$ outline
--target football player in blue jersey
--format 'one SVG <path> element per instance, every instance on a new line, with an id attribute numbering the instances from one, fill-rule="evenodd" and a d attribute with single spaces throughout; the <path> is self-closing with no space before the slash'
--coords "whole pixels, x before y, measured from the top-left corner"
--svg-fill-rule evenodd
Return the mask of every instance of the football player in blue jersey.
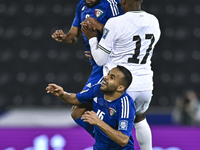
<path id="1" fill-rule="evenodd" d="M 109 18 L 117 16 L 123 14 L 122 8 L 121 7 L 120 0 L 80 0 L 76 8 L 76 11 L 74 20 L 72 24 L 71 28 L 67 34 L 66 34 L 61 30 L 56 30 L 52 35 L 52 39 L 53 37 L 56 41 L 61 42 L 67 44 L 75 44 L 78 40 L 81 34 L 81 27 L 82 27 L 81 23 L 87 19 L 92 23 L 93 23 L 93 27 L 98 30 L 98 37 L 99 41 L 102 35 L 104 25 L 107 21 Z M 95 62 L 90 56 L 90 48 L 88 39 L 86 38 L 84 34 L 83 35 L 83 39 L 84 37 L 86 51 L 85 52 L 86 57 L 89 57 L 90 62 L 92 66 L 92 71 L 90 76 L 88 80 L 83 89 L 84 90 L 85 90 L 100 81 L 100 80 L 103 76 L 103 70 L 102 66 L 98 66 Z M 72 111 L 72 117 L 75 121 L 75 122 L 81 126 L 83 122 L 80 118 L 85 111 L 85 110 L 90 109 L 91 109 L 89 104 L 85 105 L 73 106 Z M 89 126 L 85 129 L 89 132 L 90 128 Z"/>
<path id="2" fill-rule="evenodd" d="M 134 142 L 132 136 L 132 131 L 135 114 L 135 108 L 133 99 L 124 91 L 130 86 L 132 80 L 132 76 L 129 70 L 121 66 L 117 66 L 110 71 L 106 77 L 105 75 L 103 82 L 100 84 L 96 84 L 86 90 L 76 94 L 72 93 L 68 93 L 63 90 L 63 88 L 55 84 L 49 84 L 46 89 L 47 93 L 51 93 L 63 100 L 65 103 L 73 105 L 79 105 L 83 103 L 87 103 L 93 100 L 93 111 L 87 111 L 83 114 L 82 119 L 85 123 L 88 123 L 95 126 L 93 132 L 95 139 L 95 143 L 93 146 L 93 150 L 134 150 Z"/>

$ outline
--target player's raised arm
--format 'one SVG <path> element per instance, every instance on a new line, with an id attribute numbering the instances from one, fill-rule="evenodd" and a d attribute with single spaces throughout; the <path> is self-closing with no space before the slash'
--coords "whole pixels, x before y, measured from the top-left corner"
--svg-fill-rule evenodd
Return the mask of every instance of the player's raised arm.
<path id="1" fill-rule="evenodd" d="M 52 39 L 53 37 L 56 41 L 65 43 L 66 44 L 75 44 L 78 40 L 80 36 L 81 32 L 81 31 L 79 27 L 76 27 L 72 26 L 69 32 L 66 34 L 61 30 L 56 30 L 52 35 Z"/>
<path id="2" fill-rule="evenodd" d="M 105 52 L 102 48 L 101 50 L 101 47 L 98 47 L 98 43 L 97 36 L 98 34 L 96 29 L 92 28 L 92 26 L 89 22 L 88 24 L 83 26 L 81 30 L 89 40 L 89 42 L 91 50 L 92 56 L 94 59 L 97 65 L 100 66 L 104 65 L 107 61 L 107 60 L 109 53 Z"/>
<path id="3" fill-rule="evenodd" d="M 87 111 L 83 114 L 82 119 L 85 121 L 83 122 L 87 122 L 91 124 L 91 125 L 95 125 L 99 127 L 102 131 L 114 141 L 119 144 L 119 145 L 123 147 L 127 144 L 129 140 L 129 136 L 128 136 L 120 131 L 116 130 L 111 127 L 106 123 L 100 119 L 94 111 Z"/>
<path id="4" fill-rule="evenodd" d="M 78 105 L 83 104 L 79 102 L 76 96 L 76 94 L 72 93 L 68 93 L 64 91 L 62 87 L 55 84 L 48 84 L 47 88 L 46 86 L 47 93 L 51 93 L 58 97 L 64 102 L 71 105 Z"/>

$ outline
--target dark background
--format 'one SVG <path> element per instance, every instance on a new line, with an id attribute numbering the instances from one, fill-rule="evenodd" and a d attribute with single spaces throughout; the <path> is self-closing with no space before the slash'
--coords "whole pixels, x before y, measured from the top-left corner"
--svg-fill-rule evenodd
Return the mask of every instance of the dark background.
<path id="1" fill-rule="evenodd" d="M 77 92 L 81 91 L 89 76 L 91 71 L 91 67 L 89 61 L 84 55 L 84 46 L 82 36 L 76 45 L 71 46 L 56 42 L 50 35 L 56 30 L 61 29 L 67 33 L 70 28 L 74 18 L 76 5 L 79 0 L 22 0 L 18 1 L 10 0 L 1 0 L 0 3 L 0 90 L 0 110 L 5 110 L 10 107 L 29 106 L 33 107 L 38 106 L 53 107 L 66 105 L 61 101 L 51 95 L 46 93 L 45 89 L 48 83 L 55 83 L 62 86 L 68 92 Z M 199 93 L 200 73 L 199 65 L 200 55 L 199 47 L 200 37 L 200 3 L 196 0 L 144 0 L 142 8 L 143 10 L 153 14 L 157 17 L 160 23 L 161 33 L 161 37 L 154 50 L 152 61 L 152 68 L 154 72 L 154 89 L 151 107 L 168 108 L 173 107 L 175 103 L 175 98 L 186 89 L 192 89 Z"/>

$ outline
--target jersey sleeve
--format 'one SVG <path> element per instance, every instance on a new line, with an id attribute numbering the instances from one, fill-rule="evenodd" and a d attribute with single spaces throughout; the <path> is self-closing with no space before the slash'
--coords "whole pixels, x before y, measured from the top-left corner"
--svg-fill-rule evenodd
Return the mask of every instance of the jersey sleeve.
<path id="1" fill-rule="evenodd" d="M 112 18 L 108 20 L 104 27 L 103 31 L 103 35 L 98 45 L 98 49 L 99 48 L 105 52 L 109 54 L 110 54 L 113 48 L 113 45 L 116 37 L 116 33 L 117 29 L 115 24 L 114 23 L 114 18 Z"/>
<path id="2" fill-rule="evenodd" d="M 103 30 L 103 35 L 99 43 L 97 45 L 97 40 L 93 38 L 90 39 L 89 42 L 92 54 L 92 55 L 94 59 L 97 64 L 97 65 L 101 66 L 106 64 L 108 56 L 109 56 L 112 51 L 114 47 L 114 43 L 118 37 L 117 36 L 117 32 L 118 28 L 115 22 L 116 22 L 116 18 L 110 18 L 106 23 Z"/>
<path id="3" fill-rule="evenodd" d="M 95 96 L 95 95 L 100 89 L 100 84 L 97 84 L 93 86 L 92 87 L 82 91 L 76 94 L 76 96 L 79 102 L 84 103 L 88 103 L 92 101 L 94 96 Z"/>
<path id="4" fill-rule="evenodd" d="M 110 54 L 113 48 L 114 40 L 115 42 L 116 32 L 117 28 L 114 23 L 114 18 L 110 18 L 106 23 L 103 30 L 103 35 L 99 43 L 97 43 L 97 39 L 95 38 L 91 38 L 89 41 L 90 46 L 92 54 L 93 57 L 98 66 L 101 66 L 106 64 L 108 57 Z"/>
<path id="5" fill-rule="evenodd" d="M 90 39 L 89 42 L 91 50 L 92 55 L 95 61 L 98 66 L 103 66 L 107 61 L 108 56 L 109 54 L 105 52 L 101 49 L 102 48 L 97 46 L 98 44 L 97 38 L 95 37 L 94 37 Z"/>
<path id="6" fill-rule="evenodd" d="M 98 45 L 97 43 L 97 39 L 93 38 L 90 39 L 89 42 L 91 50 L 92 55 L 96 63 L 100 66 L 105 65 L 105 64 L 107 61 L 107 59 L 113 48 L 113 44 L 115 40 L 116 35 L 116 27 L 113 23 L 113 18 L 112 18 L 108 20 L 104 27 L 103 34 L 103 35 Z"/>
<path id="7" fill-rule="evenodd" d="M 135 109 L 134 102 L 131 97 L 127 96 L 126 96 L 121 99 L 121 106 L 118 108 L 121 110 L 118 110 L 119 114 L 118 123 L 118 130 L 130 137 L 130 136 L 132 133 L 133 126 L 135 114 Z"/>
<path id="8" fill-rule="evenodd" d="M 79 27 L 80 27 L 81 19 L 81 10 L 83 6 L 83 4 L 82 0 L 80 0 L 78 4 L 77 5 L 75 15 L 75 17 L 73 21 L 72 26 Z"/>

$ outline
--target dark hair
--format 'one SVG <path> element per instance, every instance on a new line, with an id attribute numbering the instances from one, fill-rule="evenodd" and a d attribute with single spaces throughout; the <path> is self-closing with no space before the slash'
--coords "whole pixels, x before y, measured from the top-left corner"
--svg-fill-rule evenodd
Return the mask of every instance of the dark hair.
<path id="1" fill-rule="evenodd" d="M 117 65 L 116 69 L 117 67 L 124 75 L 125 89 L 126 90 L 130 85 L 132 81 L 132 75 L 130 71 L 126 68 L 122 66 L 118 65 Z"/>

